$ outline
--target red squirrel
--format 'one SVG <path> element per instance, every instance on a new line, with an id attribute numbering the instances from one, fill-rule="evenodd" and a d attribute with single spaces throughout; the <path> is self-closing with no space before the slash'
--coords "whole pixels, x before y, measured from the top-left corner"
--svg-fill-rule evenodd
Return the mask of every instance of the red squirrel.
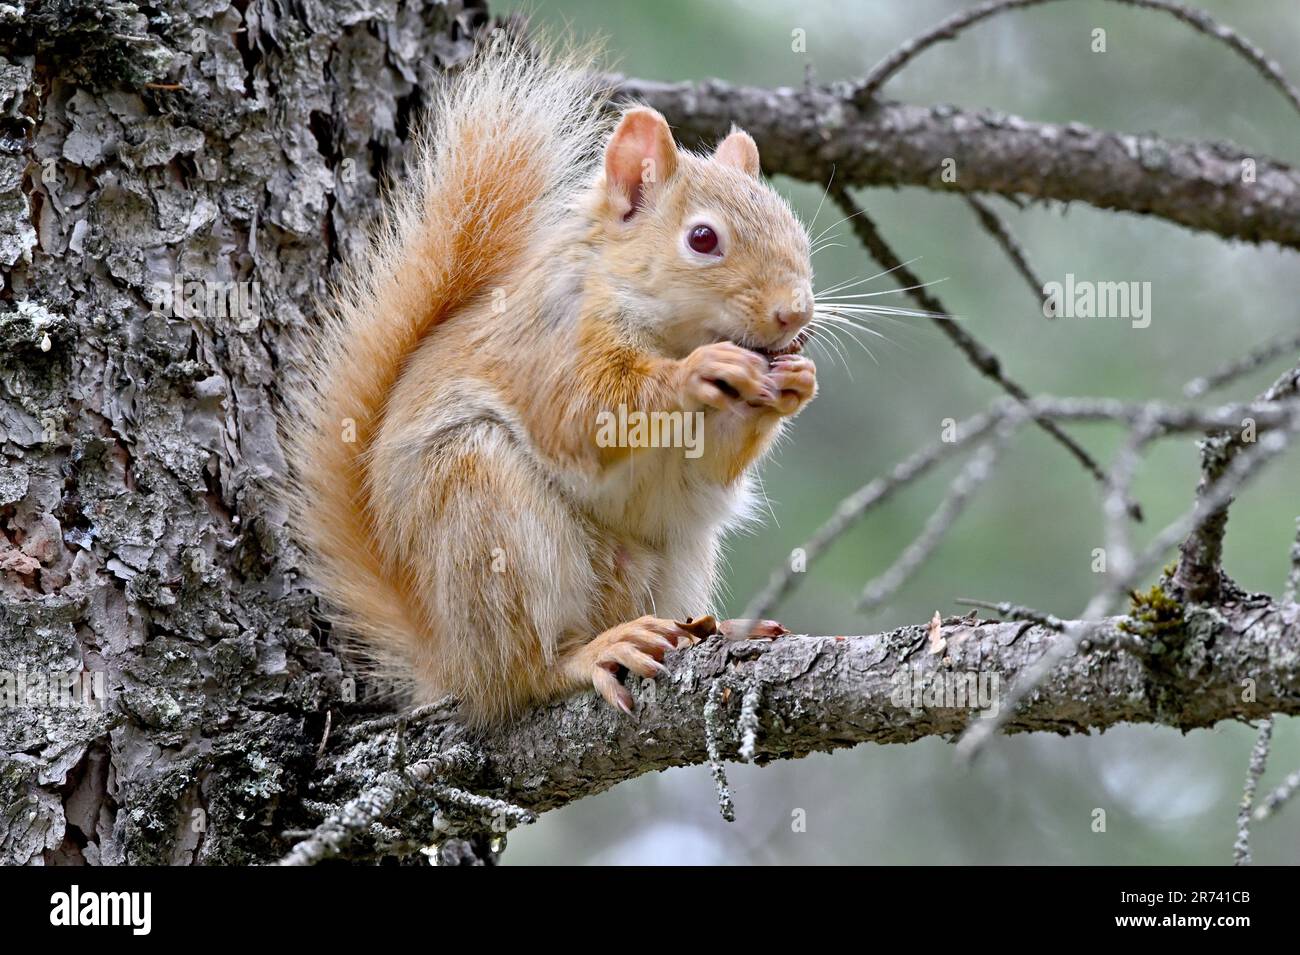
<path id="1" fill-rule="evenodd" d="M 817 393 L 815 366 L 800 353 L 814 308 L 809 236 L 786 202 L 762 180 L 755 140 L 734 127 L 708 156 L 679 148 L 661 113 L 630 105 L 611 123 L 609 104 L 579 55 L 542 54 L 505 43 L 483 51 L 440 93 L 407 180 L 395 189 L 369 252 L 346 279 L 303 356 L 314 386 L 294 397 L 286 438 L 294 474 L 290 514 L 317 584 L 337 613 L 336 623 L 416 704 L 454 694 L 468 722 L 481 727 L 511 719 L 531 705 L 593 687 L 611 704 L 630 713 L 632 697 L 618 675 L 658 676 L 665 652 L 691 638 L 677 621 L 708 613 L 714 596 L 721 534 L 748 515 L 752 469 L 783 428 Z M 610 414 L 696 414 L 703 426 L 697 451 L 599 438 Z"/>

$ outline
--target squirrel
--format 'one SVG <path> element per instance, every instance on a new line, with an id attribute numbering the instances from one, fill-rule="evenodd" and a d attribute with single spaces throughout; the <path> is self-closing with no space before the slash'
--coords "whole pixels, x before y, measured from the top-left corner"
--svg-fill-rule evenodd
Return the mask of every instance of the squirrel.
<path id="1" fill-rule="evenodd" d="M 575 52 L 541 51 L 512 42 L 487 46 L 438 91 L 405 181 L 393 188 L 369 251 L 346 274 L 300 356 L 308 383 L 291 396 L 285 432 L 291 472 L 290 517 L 313 577 L 356 647 L 415 704 L 454 695 L 468 724 L 482 728 L 508 721 L 532 705 L 594 687 L 613 707 L 632 713 L 624 672 L 652 678 L 663 672 L 664 653 L 694 639 L 681 622 L 708 612 L 716 586 L 721 535 L 751 517 L 753 465 L 817 392 L 815 365 L 800 352 L 810 333 L 813 299 L 809 235 L 785 200 L 761 179 L 759 152 L 751 136 L 734 127 L 710 155 L 681 149 L 662 114 L 643 105 L 626 106 L 614 122 L 608 96 Z M 632 413 L 688 415 L 703 424 L 697 454 L 635 440 L 599 440 L 602 421 Z"/>

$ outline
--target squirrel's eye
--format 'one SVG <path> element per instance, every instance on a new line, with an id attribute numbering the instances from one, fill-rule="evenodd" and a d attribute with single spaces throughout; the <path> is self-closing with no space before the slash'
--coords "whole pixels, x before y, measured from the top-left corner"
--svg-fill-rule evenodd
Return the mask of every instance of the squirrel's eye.
<path id="1" fill-rule="evenodd" d="M 688 232 L 687 242 L 692 251 L 705 255 L 714 254 L 718 248 L 719 242 L 717 234 L 714 229 L 707 225 L 697 225 Z"/>

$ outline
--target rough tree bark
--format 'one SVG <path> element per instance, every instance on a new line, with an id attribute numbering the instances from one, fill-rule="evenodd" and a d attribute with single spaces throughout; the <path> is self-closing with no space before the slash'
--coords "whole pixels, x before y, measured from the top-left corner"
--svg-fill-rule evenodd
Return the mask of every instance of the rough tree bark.
<path id="1" fill-rule="evenodd" d="M 0 672 L 11 683 L 17 674 L 102 672 L 107 705 L 0 707 L 0 860 L 13 863 L 259 863 L 279 860 L 306 831 L 317 830 L 302 858 L 400 856 L 439 840 L 442 862 L 490 861 L 497 851 L 483 818 L 521 819 L 647 771 L 745 750 L 760 761 L 868 741 L 888 742 L 959 732 L 968 714 L 891 704 L 899 671 L 981 668 L 1009 681 L 1054 633 L 1020 624 L 950 623 L 946 654 L 929 654 L 923 629 L 862 638 L 790 638 L 771 644 L 731 644 L 716 638 L 674 656 L 663 684 L 638 686 L 639 717 L 627 721 L 583 698 L 545 709 L 503 734 L 472 741 L 439 709 L 398 724 L 352 698 L 349 673 L 321 630 L 271 489 L 282 468 L 274 416 L 286 345 L 305 324 L 334 267 L 360 242 L 385 174 L 398 169 L 426 74 L 463 60 L 487 14 L 478 0 L 301 0 L 167 0 L 150 16 L 128 0 L 29 0 L 0 7 Z M 847 183 L 941 185 L 931 173 L 946 155 L 967 155 L 962 187 L 1078 200 L 1157 215 L 1224 235 L 1299 244 L 1296 172 L 1261 161 L 1258 191 L 1244 203 L 1228 178 L 1237 157 L 1214 147 L 1141 141 L 910 107 L 848 108 L 828 91 L 772 93 L 631 84 L 692 135 L 720 133 L 733 117 L 752 125 L 774 170 L 819 179 L 837 161 Z M 1191 608 L 1166 652 L 1142 659 L 1107 645 L 1065 667 L 1008 725 L 1011 730 L 1078 731 L 1131 719 L 1187 727 L 1300 709 L 1297 607 L 1227 591 L 1215 607 Z M 252 315 L 158 307 L 158 288 L 182 280 L 251 290 Z M 1060 175 L 1038 177 L 1049 143 Z M 341 805 L 361 827 L 331 824 Z"/>
<path id="2" fill-rule="evenodd" d="M 386 172 L 397 167 L 426 74 L 465 57 L 486 14 L 480 3 L 170 0 L 151 18 L 129 2 L 30 2 L 0 6 L 0 392 L 0 587 L 0 671 L 105 671 L 109 704 L 101 714 L 81 707 L 0 710 L 0 858 L 10 862 L 240 863 L 272 859 L 280 850 L 274 820 L 284 799 L 295 800 L 312 769 L 330 705 L 342 700 L 343 669 L 312 621 L 312 598 L 292 576 L 294 558 L 267 484 L 282 468 L 274 410 L 281 346 L 309 317 L 335 263 L 360 239 Z M 181 280 L 256 283 L 252 317 L 181 316 L 153 309 L 154 285 Z"/>

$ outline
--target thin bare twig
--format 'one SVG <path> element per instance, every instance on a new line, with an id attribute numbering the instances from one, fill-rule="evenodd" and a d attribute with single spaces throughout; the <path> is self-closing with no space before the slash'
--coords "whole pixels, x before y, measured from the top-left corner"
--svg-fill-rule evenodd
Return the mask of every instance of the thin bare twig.
<path id="1" fill-rule="evenodd" d="M 1280 375 L 1260 397 L 1258 401 L 1268 403 L 1274 403 L 1287 400 L 1300 394 L 1300 363 Z"/>
<path id="2" fill-rule="evenodd" d="M 1256 821 L 1263 821 L 1274 814 L 1300 790 L 1300 770 L 1296 770 L 1287 776 L 1283 782 L 1264 798 L 1254 812 L 1253 816 Z"/>
<path id="3" fill-rule="evenodd" d="M 947 18 L 926 32 L 904 42 L 873 68 L 855 85 L 853 96 L 856 103 L 863 105 L 870 101 L 885 83 L 923 51 L 940 42 L 954 39 L 964 30 L 999 14 L 1045 4 L 1054 0 L 992 0 L 984 4 L 962 11 Z M 1278 65 L 1250 40 L 1216 21 L 1203 11 L 1165 0 L 1113 0 L 1124 5 L 1164 12 L 1174 17 L 1200 33 L 1225 44 L 1245 59 L 1300 112 L 1300 92 L 1288 81 Z"/>
<path id="4" fill-rule="evenodd" d="M 1030 417 L 1043 417 L 1060 421 L 1106 421 L 1136 425 L 1145 420 L 1158 431 L 1157 437 L 1181 433 L 1208 433 L 1239 426 L 1243 417 L 1250 416 L 1258 432 L 1292 428 L 1300 414 L 1300 401 L 1285 399 L 1227 403 L 1216 407 L 1201 407 L 1170 404 L 1158 401 L 1142 402 L 1127 402 L 1114 399 L 1041 396 L 1026 403 Z"/>
<path id="5" fill-rule="evenodd" d="M 925 288 L 923 283 L 885 241 L 874 223 L 843 186 L 834 186 L 830 191 L 868 252 L 923 309 L 941 316 L 950 314 L 942 302 Z M 958 323 L 944 317 L 931 317 L 931 322 L 964 354 L 977 370 L 995 382 L 1008 394 L 1022 403 L 1031 400 L 1024 388 L 1003 373 L 999 358 Z M 1035 419 L 1037 424 L 1067 449 L 1098 482 L 1104 484 L 1105 476 L 1095 459 L 1052 420 L 1040 417 Z M 1134 501 L 1129 506 L 1135 518 L 1141 520 L 1141 509 Z"/>
<path id="6" fill-rule="evenodd" d="M 922 531 L 887 570 L 865 586 L 856 607 L 861 611 L 872 610 L 887 600 L 916 572 L 938 545 L 974 495 L 991 477 L 997 461 L 1008 446 L 1024 420 L 1024 413 L 1015 413 L 1001 420 L 993 440 L 979 448 L 952 482 L 945 498 L 926 524 Z"/>
<path id="7" fill-rule="evenodd" d="M 1059 632 L 1065 630 L 1066 622 L 1057 617 L 1025 606 L 1007 602 L 991 602 L 970 598 L 958 598 L 954 602 L 960 605 L 976 607 L 995 611 L 1004 617 L 1040 625 Z"/>
<path id="8" fill-rule="evenodd" d="M 1160 434 L 1160 428 L 1150 416 L 1144 416 L 1131 425 L 1128 437 L 1117 454 L 1107 481 L 1107 487 L 1102 507 L 1105 524 L 1108 567 L 1115 573 L 1126 574 L 1132 563 L 1128 524 L 1129 513 L 1126 503 L 1130 498 L 1130 490 L 1143 450 Z"/>
<path id="9" fill-rule="evenodd" d="M 1016 270 L 1025 280 L 1044 312 L 1045 317 L 1055 318 L 1055 314 L 1050 314 L 1047 308 L 1050 297 L 1045 291 L 1045 285 L 1033 270 L 1021 245 L 1011 233 L 1005 223 L 987 203 L 972 195 L 966 193 L 965 200 L 975 213 L 980 224 L 1003 250 Z"/>
<path id="10" fill-rule="evenodd" d="M 1188 398 L 1197 398 L 1214 389 L 1221 387 L 1267 363 L 1280 355 L 1300 349 L 1300 334 L 1290 331 L 1258 346 L 1244 356 L 1228 363 L 1207 375 L 1189 381 L 1184 387 L 1183 392 Z"/>

